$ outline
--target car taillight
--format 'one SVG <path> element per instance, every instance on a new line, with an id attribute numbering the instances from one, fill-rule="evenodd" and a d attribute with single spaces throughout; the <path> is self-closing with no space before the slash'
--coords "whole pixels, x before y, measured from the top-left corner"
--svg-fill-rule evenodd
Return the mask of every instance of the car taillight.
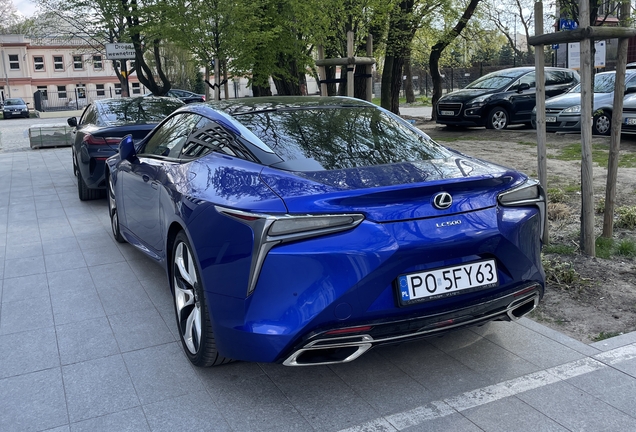
<path id="1" fill-rule="evenodd" d="M 276 215 L 253 213 L 216 206 L 216 210 L 221 214 L 239 221 L 251 227 L 254 234 L 254 241 L 247 293 L 248 297 L 255 288 L 262 266 L 269 251 L 276 245 L 324 235 L 333 234 L 354 228 L 364 221 L 364 214 L 329 214 L 307 215 L 292 215 L 286 214 Z"/>
<path id="2" fill-rule="evenodd" d="M 205 95 L 202 95 L 202 100 L 205 101 L 206 100 Z"/>
<path id="3" fill-rule="evenodd" d="M 122 138 L 120 137 L 100 137 L 94 136 L 90 134 L 86 134 L 82 141 L 87 144 L 92 145 L 114 145 L 118 146 Z"/>

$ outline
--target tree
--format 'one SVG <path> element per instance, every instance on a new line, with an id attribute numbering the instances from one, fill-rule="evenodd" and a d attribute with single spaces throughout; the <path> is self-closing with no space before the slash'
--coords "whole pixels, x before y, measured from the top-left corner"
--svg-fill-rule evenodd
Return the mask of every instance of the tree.
<path id="1" fill-rule="evenodd" d="M 446 33 L 432 48 L 429 63 L 430 71 L 433 83 L 433 92 L 432 103 L 433 107 L 432 116 L 434 121 L 436 118 L 436 109 L 437 103 L 441 97 L 442 91 L 442 81 L 439 69 L 439 60 L 442 53 L 449 44 L 458 37 L 474 13 L 480 0 L 470 0 L 461 17 L 454 27 Z"/>
<path id="2" fill-rule="evenodd" d="M 9 29 L 20 21 L 19 17 L 18 12 L 12 1 L 13 0 L 0 0 L 0 32 L 5 33 L 9 33 Z"/>
<path id="3" fill-rule="evenodd" d="M 389 27 L 386 44 L 386 52 L 382 78 L 381 106 L 399 115 L 399 92 L 402 85 L 403 69 L 405 63 L 411 56 L 412 43 L 417 30 L 421 27 L 431 12 L 440 6 L 439 2 L 424 0 L 398 0 L 391 12 L 389 18 Z"/>
<path id="4" fill-rule="evenodd" d="M 485 9 L 485 13 L 488 18 L 505 37 L 510 47 L 515 53 L 514 58 L 528 59 L 532 59 L 533 51 L 532 46 L 526 43 L 526 51 L 521 51 L 521 45 L 517 39 L 517 35 L 521 30 L 525 36 L 525 42 L 531 36 L 530 32 L 534 24 L 533 7 L 534 1 L 522 0 L 489 0 Z"/>

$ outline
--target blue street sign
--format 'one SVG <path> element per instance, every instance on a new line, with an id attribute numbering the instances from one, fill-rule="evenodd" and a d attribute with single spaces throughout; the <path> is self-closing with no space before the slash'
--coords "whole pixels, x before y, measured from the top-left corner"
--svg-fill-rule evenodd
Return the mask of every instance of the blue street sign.
<path id="1" fill-rule="evenodd" d="M 552 44 L 552 49 L 554 50 L 558 50 L 559 48 L 559 44 Z"/>

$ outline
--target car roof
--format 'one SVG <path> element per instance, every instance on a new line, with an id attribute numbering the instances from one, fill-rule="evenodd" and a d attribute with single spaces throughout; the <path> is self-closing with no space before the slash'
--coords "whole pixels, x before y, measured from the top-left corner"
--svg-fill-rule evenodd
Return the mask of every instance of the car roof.
<path id="1" fill-rule="evenodd" d="M 280 96 L 273 96 L 271 97 L 265 97 L 245 98 L 222 101 L 211 101 L 196 105 L 203 107 L 207 106 L 213 109 L 225 112 L 230 115 L 238 115 L 262 111 L 268 111 L 286 109 L 300 109 L 324 107 L 361 107 L 374 106 L 369 102 L 358 99 L 346 97 Z M 191 109 L 195 109 L 194 105 Z"/>

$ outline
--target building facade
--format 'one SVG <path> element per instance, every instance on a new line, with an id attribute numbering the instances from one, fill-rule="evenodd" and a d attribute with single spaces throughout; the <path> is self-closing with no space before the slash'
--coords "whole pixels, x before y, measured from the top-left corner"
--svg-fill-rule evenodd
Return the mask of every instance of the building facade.
<path id="1" fill-rule="evenodd" d="M 107 60 L 103 54 L 87 47 L 83 41 L 55 37 L 32 39 L 24 35 L 0 35 L 0 76 L 0 100 L 10 97 L 19 97 L 30 103 L 30 107 L 34 108 L 36 104 L 35 92 L 40 92 L 40 100 L 37 104 L 44 110 L 65 109 L 80 109 L 92 100 L 111 97 L 119 97 L 121 93 L 121 85 L 117 77 L 111 60 Z M 147 93 L 134 74 L 129 77 L 130 95 L 141 95 Z"/>

